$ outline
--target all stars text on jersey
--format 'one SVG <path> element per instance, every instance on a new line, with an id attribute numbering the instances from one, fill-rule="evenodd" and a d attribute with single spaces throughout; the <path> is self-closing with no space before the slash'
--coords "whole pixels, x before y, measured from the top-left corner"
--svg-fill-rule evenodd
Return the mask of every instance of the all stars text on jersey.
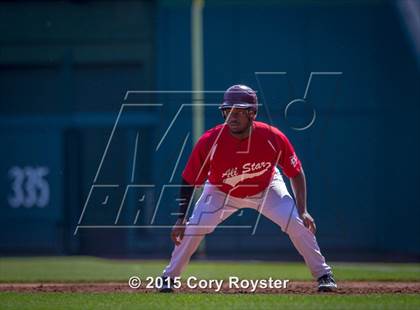
<path id="1" fill-rule="evenodd" d="M 242 166 L 242 170 L 239 174 L 237 167 L 227 169 L 222 175 L 222 178 L 228 178 L 236 176 L 240 174 L 243 174 L 257 171 L 266 169 L 267 170 L 273 165 L 269 162 L 260 162 L 256 163 L 254 162 L 252 163 L 246 163 Z"/>

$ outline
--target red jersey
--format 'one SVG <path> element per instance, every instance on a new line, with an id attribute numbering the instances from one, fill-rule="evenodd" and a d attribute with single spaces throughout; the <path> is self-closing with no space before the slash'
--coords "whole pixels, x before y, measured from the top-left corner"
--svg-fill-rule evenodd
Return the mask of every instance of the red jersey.
<path id="1" fill-rule="evenodd" d="M 276 164 L 280 166 L 287 177 L 295 177 L 301 170 L 301 163 L 296 155 L 293 147 L 285 135 L 278 129 L 262 122 L 254 122 L 250 136 L 242 140 L 232 136 L 227 125 L 221 124 L 205 132 L 196 144 L 190 156 L 182 175 L 183 179 L 188 183 L 194 185 L 202 185 L 206 179 L 222 191 L 233 196 L 242 198 L 254 195 L 266 189 L 271 181 Z"/>

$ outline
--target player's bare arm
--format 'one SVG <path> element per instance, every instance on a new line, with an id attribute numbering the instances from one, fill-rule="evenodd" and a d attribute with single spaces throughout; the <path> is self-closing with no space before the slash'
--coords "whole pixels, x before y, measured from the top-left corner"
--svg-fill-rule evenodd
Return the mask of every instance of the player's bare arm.
<path id="1" fill-rule="evenodd" d="M 179 213 L 178 218 L 172 229 L 171 234 L 171 238 L 175 245 L 179 245 L 183 238 L 185 230 L 187 210 L 191 200 L 193 194 L 194 188 L 186 181 L 182 178 L 182 185 L 180 189 L 179 209 Z"/>
<path id="2" fill-rule="evenodd" d="M 181 242 L 183 238 L 185 230 L 186 219 L 178 218 L 172 229 L 171 234 L 171 238 L 174 243 L 178 246 Z"/>
<path id="3" fill-rule="evenodd" d="M 311 215 L 308 213 L 307 208 L 306 198 L 307 194 L 306 187 L 306 180 L 303 168 L 301 168 L 301 171 L 294 177 L 290 179 L 293 192 L 295 197 L 296 205 L 299 215 L 304 223 L 304 224 L 312 233 L 316 234 L 316 227 L 315 222 Z"/>

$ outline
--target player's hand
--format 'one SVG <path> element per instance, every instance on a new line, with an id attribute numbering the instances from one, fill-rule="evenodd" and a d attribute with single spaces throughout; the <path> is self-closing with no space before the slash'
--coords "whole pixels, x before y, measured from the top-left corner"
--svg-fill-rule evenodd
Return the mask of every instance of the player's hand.
<path id="1" fill-rule="evenodd" d="M 174 226 L 173 227 L 171 233 L 171 238 L 177 247 L 178 246 L 183 238 L 185 230 L 185 220 L 183 219 L 178 219 Z"/>
<path id="2" fill-rule="evenodd" d="M 300 218 L 301 218 L 306 228 L 307 227 L 314 235 L 316 232 L 316 227 L 315 222 L 311 215 L 307 212 L 302 213 L 304 214 L 300 214 Z"/>

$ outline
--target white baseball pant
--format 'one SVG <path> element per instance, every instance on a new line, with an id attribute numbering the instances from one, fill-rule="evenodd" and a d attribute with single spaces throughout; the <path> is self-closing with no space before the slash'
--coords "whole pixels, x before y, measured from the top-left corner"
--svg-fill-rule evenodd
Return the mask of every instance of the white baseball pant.
<path id="1" fill-rule="evenodd" d="M 204 236 L 212 232 L 216 226 L 238 210 L 244 208 L 251 208 L 256 210 L 268 218 L 281 227 L 282 231 L 288 234 L 298 252 L 300 253 L 315 279 L 320 277 L 327 273 L 331 272 L 330 266 L 326 264 L 325 259 L 321 253 L 314 234 L 307 228 L 304 225 L 298 214 L 294 201 L 289 193 L 282 177 L 277 167 L 275 174 L 268 188 L 261 193 L 256 195 L 244 198 L 239 198 L 227 195 L 208 182 L 205 183 L 202 194 L 196 204 L 192 214 L 187 223 L 184 236 L 180 244 L 174 248 L 169 265 L 163 270 L 163 276 L 172 277 L 180 276 L 183 271 L 189 262 L 192 255 L 197 249 Z"/>

